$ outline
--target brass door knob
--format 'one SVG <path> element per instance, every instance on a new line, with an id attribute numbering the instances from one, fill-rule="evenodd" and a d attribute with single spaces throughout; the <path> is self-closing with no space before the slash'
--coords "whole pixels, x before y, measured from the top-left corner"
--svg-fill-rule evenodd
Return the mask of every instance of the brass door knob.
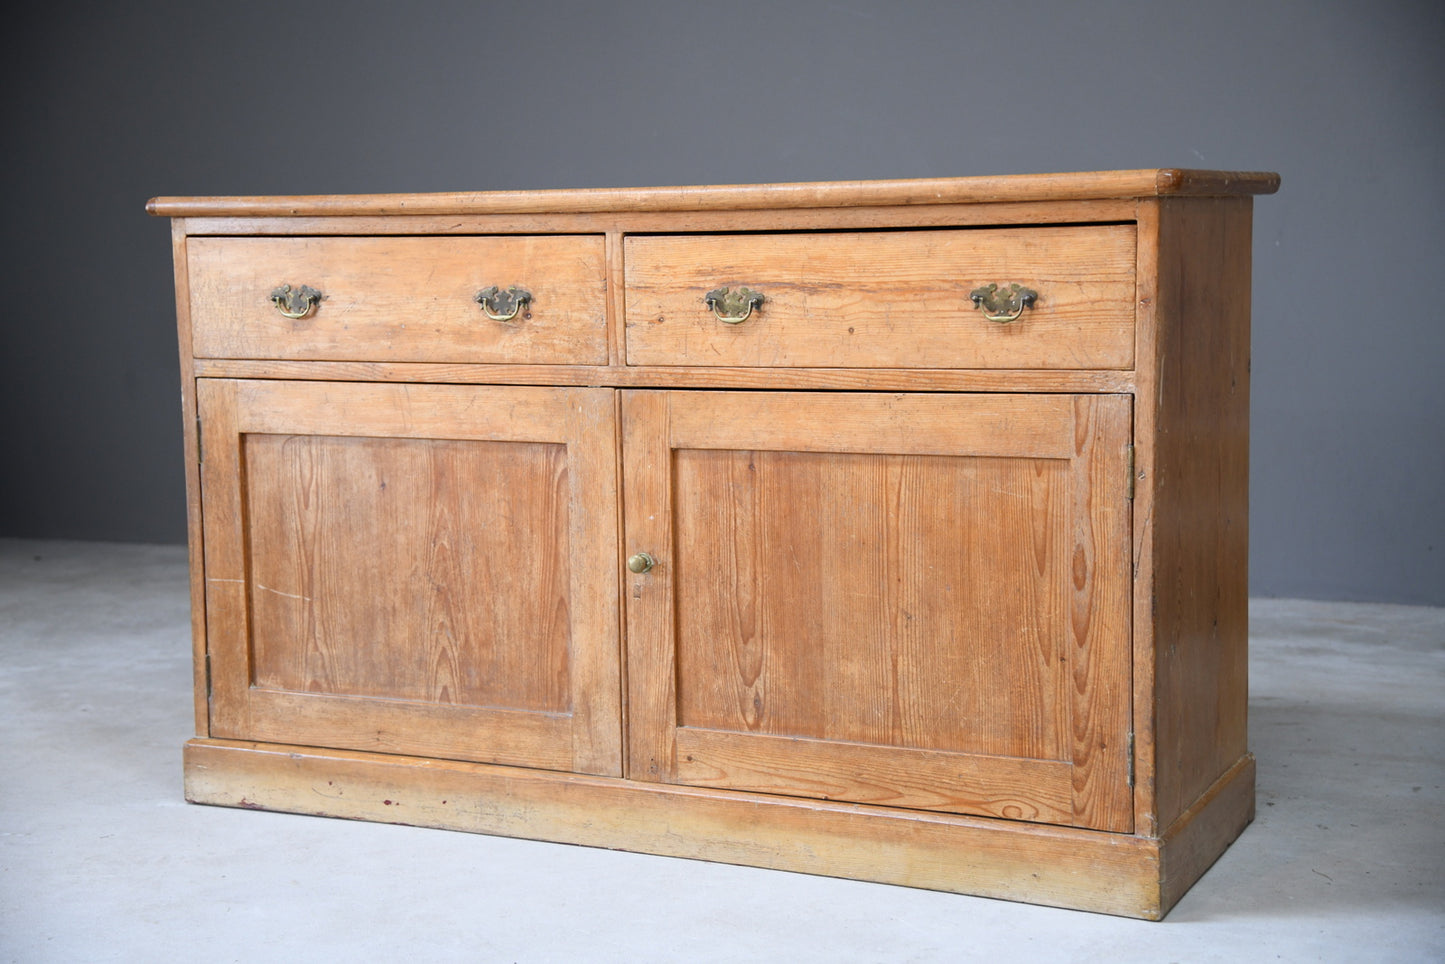
<path id="1" fill-rule="evenodd" d="M 656 564 L 656 559 L 646 552 L 640 552 L 631 556 L 628 560 L 627 565 L 629 570 L 636 574 L 643 574 L 649 572 Z"/>

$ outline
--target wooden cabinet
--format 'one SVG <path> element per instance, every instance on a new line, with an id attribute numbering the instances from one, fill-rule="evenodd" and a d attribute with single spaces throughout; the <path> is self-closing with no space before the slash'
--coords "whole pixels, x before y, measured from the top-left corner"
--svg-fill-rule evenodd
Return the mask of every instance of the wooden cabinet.
<path id="1" fill-rule="evenodd" d="M 323 198 L 160 198 L 150 210 L 173 218 L 187 423 L 198 737 L 185 748 L 188 800 L 513 835 L 830 874 L 1160 918 L 1253 817 L 1253 762 L 1245 747 L 1247 458 L 1250 195 L 1276 189 L 1274 175 L 1135 170 L 1097 174 L 751 187 Z"/>

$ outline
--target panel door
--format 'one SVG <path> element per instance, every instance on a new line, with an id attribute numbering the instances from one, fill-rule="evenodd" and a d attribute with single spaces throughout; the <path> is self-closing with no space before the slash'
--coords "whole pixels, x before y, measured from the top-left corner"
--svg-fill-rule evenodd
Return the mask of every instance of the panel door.
<path id="1" fill-rule="evenodd" d="M 1130 679 L 1130 516 L 1127 485 L 1132 403 L 1126 395 L 897 395 L 817 393 L 629 391 L 623 398 L 625 551 L 654 557 L 650 571 L 626 574 L 630 776 L 638 779 L 1130 831 L 1133 825 L 1129 783 Z"/>
<path id="2" fill-rule="evenodd" d="M 197 387 L 202 429 L 202 482 L 208 649 L 211 665 L 210 727 L 213 737 L 373 751 L 614 775 L 621 774 L 614 395 L 604 389 L 372 384 L 201 379 Z"/>

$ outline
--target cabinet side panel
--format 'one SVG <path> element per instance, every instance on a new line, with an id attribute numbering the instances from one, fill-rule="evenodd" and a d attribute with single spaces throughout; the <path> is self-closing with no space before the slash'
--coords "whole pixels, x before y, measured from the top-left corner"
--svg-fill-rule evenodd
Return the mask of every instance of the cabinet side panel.
<path id="1" fill-rule="evenodd" d="M 1247 563 L 1249 368 L 1251 273 L 1251 200 L 1233 199 L 1172 199 L 1160 203 L 1155 409 L 1156 433 L 1152 483 L 1153 619 L 1156 683 L 1155 779 L 1160 833 L 1247 752 Z"/>

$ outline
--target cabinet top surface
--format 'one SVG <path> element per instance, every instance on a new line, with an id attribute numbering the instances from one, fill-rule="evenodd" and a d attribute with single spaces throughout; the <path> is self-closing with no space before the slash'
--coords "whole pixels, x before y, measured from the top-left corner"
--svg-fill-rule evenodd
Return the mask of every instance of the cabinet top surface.
<path id="1" fill-rule="evenodd" d="M 1213 196 L 1271 194 L 1278 189 L 1280 177 L 1275 173 L 1163 169 L 926 179 L 600 189 L 403 194 L 225 197 L 157 197 L 146 206 L 152 215 L 173 217 L 251 216 L 260 217 L 380 215 L 547 214 L 646 211 L 694 211 L 984 203 L 988 202 L 1117 199 L 1163 196 Z"/>

